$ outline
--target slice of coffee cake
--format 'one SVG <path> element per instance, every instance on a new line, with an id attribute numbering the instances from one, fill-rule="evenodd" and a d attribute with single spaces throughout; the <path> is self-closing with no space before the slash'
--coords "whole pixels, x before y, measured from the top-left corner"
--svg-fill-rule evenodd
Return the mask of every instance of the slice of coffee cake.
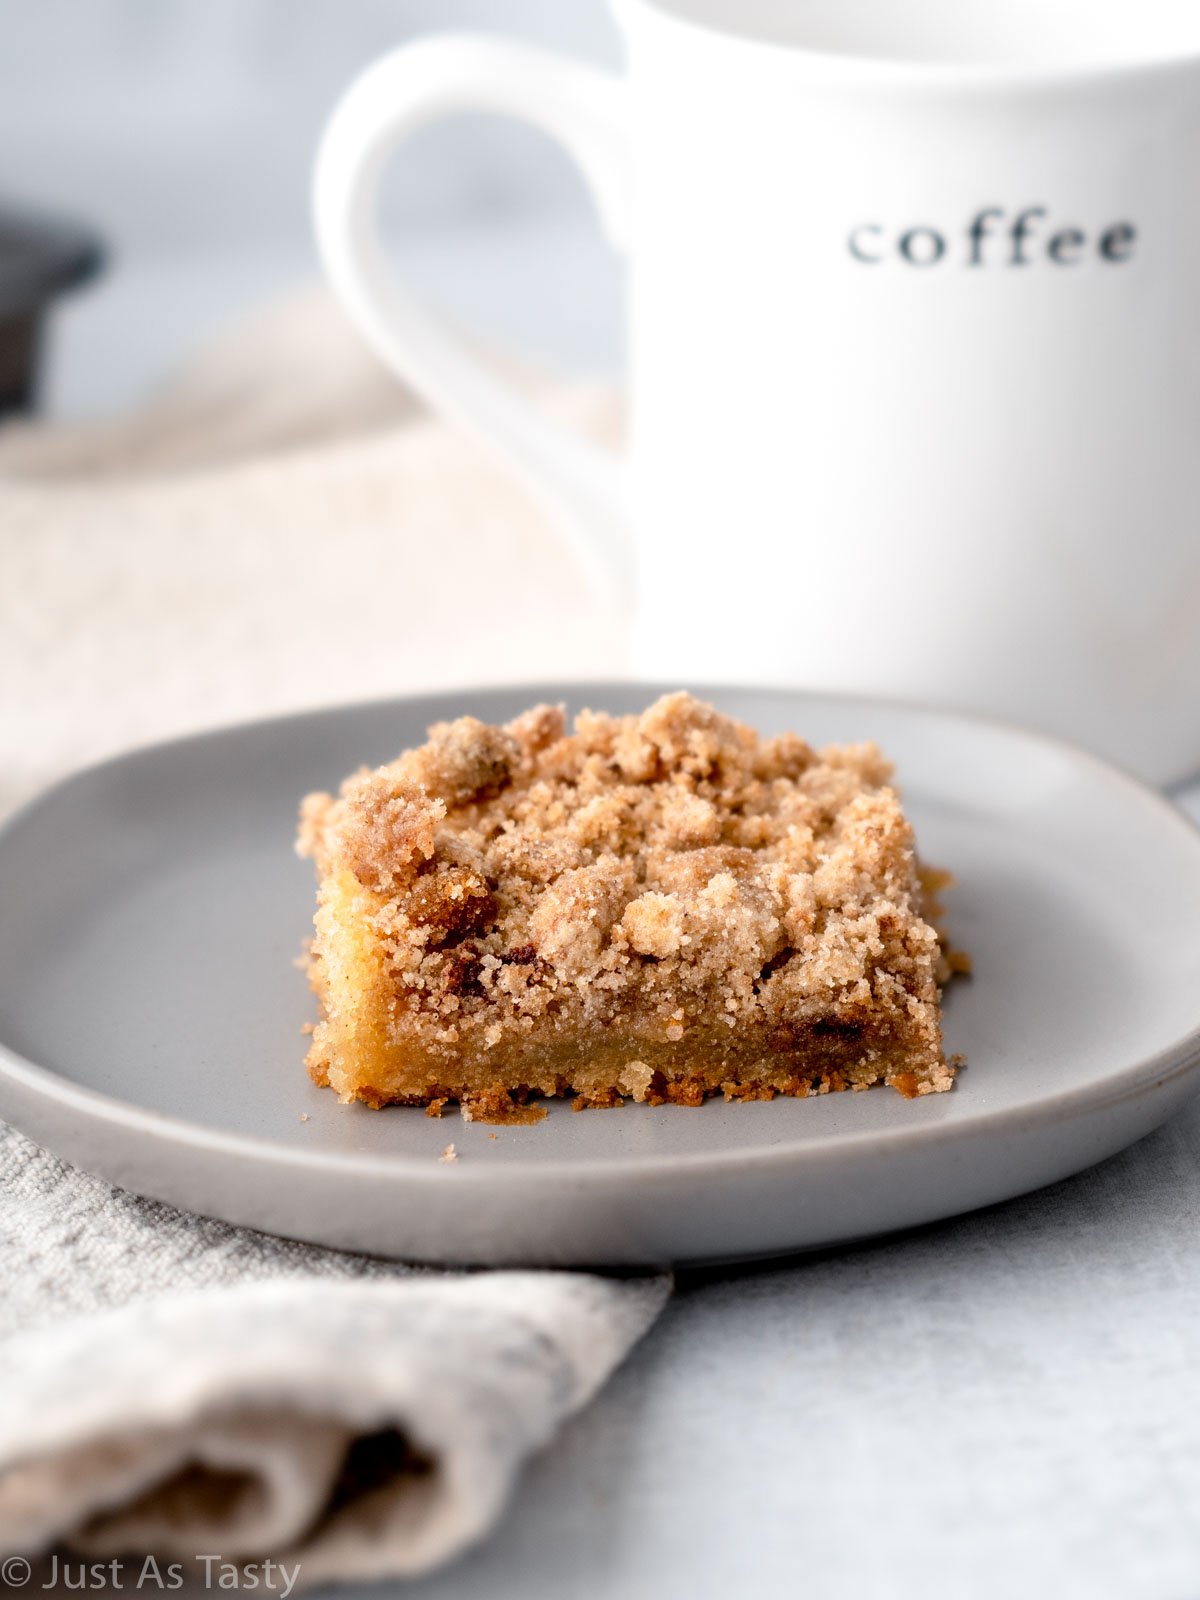
<path id="1" fill-rule="evenodd" d="M 430 728 L 428 743 L 303 804 L 299 850 L 315 859 L 320 887 L 309 973 L 323 1010 L 308 1055 L 311 1075 L 347 1101 L 440 1105 L 459 1100 L 467 1114 L 498 1115 L 538 1094 L 574 1094 L 577 1105 L 614 1105 L 624 1098 L 697 1104 L 716 1091 L 738 1099 L 890 1084 L 906 1097 L 950 1088 L 954 1074 L 942 1055 L 938 984 L 945 971 L 937 933 L 925 915 L 912 835 L 882 756 L 871 744 L 815 751 L 791 733 L 767 739 L 683 692 L 664 696 L 638 717 L 582 712 L 568 734 L 561 708 L 540 705 L 503 727 L 466 717 Z"/>

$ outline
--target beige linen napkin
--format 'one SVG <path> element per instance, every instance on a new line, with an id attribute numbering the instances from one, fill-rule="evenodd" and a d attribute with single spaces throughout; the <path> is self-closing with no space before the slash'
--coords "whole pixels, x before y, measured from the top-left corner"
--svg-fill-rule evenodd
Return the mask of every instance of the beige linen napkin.
<path id="1" fill-rule="evenodd" d="M 410 1574 L 442 1561 L 482 1534 L 497 1516 L 522 1460 L 595 1391 L 659 1311 L 667 1283 L 564 1273 L 435 1274 L 275 1240 L 138 1200 L 75 1170 L 0 1125 L 0 1555 L 32 1560 L 61 1540 L 92 1558 L 137 1552 L 285 1563 L 295 1582 Z M 132 744 L 232 719 L 351 698 L 476 682 L 611 674 L 623 665 L 622 623 L 593 600 L 555 532 L 503 473 L 433 420 L 363 354 L 323 294 L 307 291 L 230 336 L 139 418 L 70 430 L 12 427 L 0 435 L 0 812 L 67 769 Z M 557 402 L 561 414 L 602 434 L 614 425 L 612 397 L 596 391 Z"/>
<path id="2" fill-rule="evenodd" d="M 42 431 L 22 425 L 0 431 L 0 809 L 68 769 L 116 750 L 191 729 L 306 706 L 459 685 L 620 675 L 625 669 L 625 621 L 593 596 L 558 532 L 503 470 L 430 416 L 366 355 L 322 291 L 306 291 L 228 336 L 141 416 L 118 423 Z M 603 436 L 616 432 L 616 402 L 610 389 L 555 391 L 542 388 L 544 403 L 566 421 Z"/>

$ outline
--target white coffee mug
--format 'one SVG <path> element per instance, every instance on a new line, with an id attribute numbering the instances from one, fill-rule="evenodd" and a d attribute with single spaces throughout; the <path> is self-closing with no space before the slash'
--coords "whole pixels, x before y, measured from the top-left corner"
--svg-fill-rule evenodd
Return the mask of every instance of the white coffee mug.
<path id="1" fill-rule="evenodd" d="M 1163 782 L 1200 764 L 1200 4 L 1183 0 L 618 0 L 630 63 L 624 80 L 517 45 L 459 36 L 418 43 L 379 60 L 351 88 L 327 127 L 316 174 L 316 219 L 327 274 L 368 340 L 436 406 L 477 432 L 568 516 L 583 551 L 636 595 L 638 670 L 670 681 L 773 680 L 931 700 L 999 714 L 1076 737 Z M 380 175 L 395 146 L 432 118 L 469 108 L 508 113 L 557 135 L 589 177 L 610 236 L 630 255 L 631 454 L 627 465 L 558 431 L 459 346 L 406 294 L 380 239 L 373 208 Z"/>

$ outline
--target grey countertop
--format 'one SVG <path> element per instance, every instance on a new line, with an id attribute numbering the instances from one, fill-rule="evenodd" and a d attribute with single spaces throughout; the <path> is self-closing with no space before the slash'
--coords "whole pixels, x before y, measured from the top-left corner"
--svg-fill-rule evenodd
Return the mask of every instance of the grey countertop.
<path id="1" fill-rule="evenodd" d="M 896 1600 L 1013 1600 L 1013 1596 L 1089 1600 L 1183 1600 L 1200 1592 L 1200 1432 L 1196 1372 L 1200 1266 L 1200 1104 L 1128 1152 L 1069 1182 L 982 1213 L 854 1250 L 682 1281 L 663 1321 L 601 1395 L 532 1466 L 498 1535 L 456 1567 L 404 1591 L 415 1600 L 661 1600 L 736 1595 Z"/>

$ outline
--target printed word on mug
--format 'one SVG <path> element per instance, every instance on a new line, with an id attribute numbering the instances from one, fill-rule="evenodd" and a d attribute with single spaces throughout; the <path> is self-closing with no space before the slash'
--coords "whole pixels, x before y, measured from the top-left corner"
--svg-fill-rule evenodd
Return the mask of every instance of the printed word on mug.
<path id="1" fill-rule="evenodd" d="M 1045 207 L 1033 206 L 1009 214 L 1000 206 L 980 209 L 960 232 L 944 232 L 927 224 L 894 230 L 874 222 L 855 227 L 848 236 L 848 251 L 858 261 L 875 266 L 893 258 L 913 267 L 928 267 L 953 259 L 969 267 L 1027 267 L 1041 260 L 1060 267 L 1078 265 L 1090 257 L 1105 264 L 1120 265 L 1132 259 L 1137 233 L 1132 223 L 1119 222 L 1090 233 L 1079 226 L 1052 226 Z"/>

